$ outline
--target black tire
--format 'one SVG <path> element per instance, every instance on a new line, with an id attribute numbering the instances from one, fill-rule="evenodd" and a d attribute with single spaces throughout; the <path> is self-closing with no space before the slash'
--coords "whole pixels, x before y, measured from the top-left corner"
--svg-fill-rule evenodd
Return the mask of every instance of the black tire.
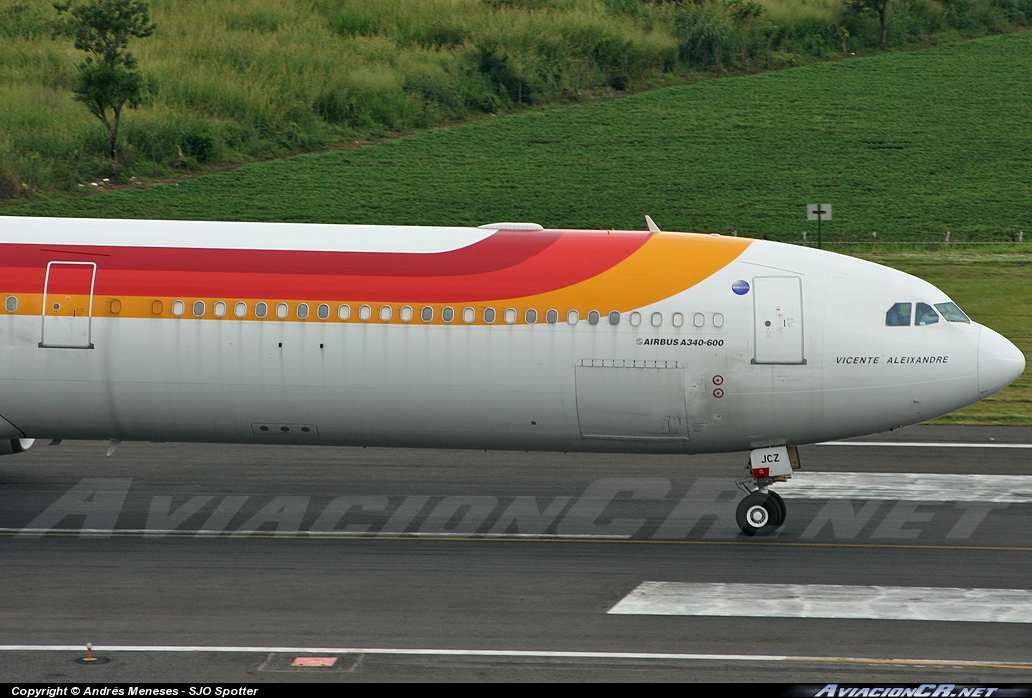
<path id="1" fill-rule="evenodd" d="M 777 493 L 773 491 L 768 491 L 768 494 L 778 507 L 780 511 L 780 515 L 775 523 L 776 526 L 780 526 L 784 524 L 787 519 L 787 507 L 782 497 Z"/>
<path id="2" fill-rule="evenodd" d="M 768 493 L 754 492 L 745 497 L 739 504 L 736 511 L 736 521 L 744 534 L 750 536 L 771 534 L 783 521 L 782 511 L 777 502 Z"/>

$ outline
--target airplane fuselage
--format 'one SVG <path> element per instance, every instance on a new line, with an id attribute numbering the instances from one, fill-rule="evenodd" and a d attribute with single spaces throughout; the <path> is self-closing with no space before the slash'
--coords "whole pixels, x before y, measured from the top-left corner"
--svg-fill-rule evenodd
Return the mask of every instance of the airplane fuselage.
<path id="1" fill-rule="evenodd" d="M 1022 354 L 998 334 L 966 319 L 941 290 L 912 276 L 854 258 L 766 241 L 694 234 L 490 229 L 1 218 L 0 223 L 0 413 L 0 438 L 54 438 L 687 453 L 743 450 L 856 436 L 924 421 L 972 403 L 1010 383 L 1025 368 Z"/>

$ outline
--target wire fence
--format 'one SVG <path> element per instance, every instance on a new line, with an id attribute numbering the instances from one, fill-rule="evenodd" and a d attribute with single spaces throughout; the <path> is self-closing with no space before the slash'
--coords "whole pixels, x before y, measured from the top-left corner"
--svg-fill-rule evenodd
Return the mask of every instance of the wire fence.
<path id="1" fill-rule="evenodd" d="M 939 241 L 823 241 L 822 246 L 836 245 L 847 246 L 867 246 L 871 247 L 882 246 L 915 246 L 948 247 L 987 246 L 1001 246 L 1018 247 L 1023 246 L 1024 242 L 1000 241 L 956 241 L 947 243 Z M 798 241 L 794 244 L 816 247 L 817 243 L 813 241 Z"/>
<path id="2" fill-rule="evenodd" d="M 803 231 L 800 238 L 788 239 L 778 236 L 777 241 L 785 243 L 811 247 L 826 247 L 831 246 L 854 247 L 868 247 L 872 248 L 881 246 L 954 248 L 976 246 L 986 246 L 1025 247 L 1022 231 L 1007 233 L 1000 233 L 1001 237 L 1005 237 L 1010 239 L 984 240 L 973 240 L 951 239 L 951 234 L 947 233 L 939 240 L 881 240 L 875 232 L 870 239 L 844 240 L 824 240 L 818 243 L 818 239 Z M 737 231 L 732 231 L 733 235 L 737 236 Z"/>

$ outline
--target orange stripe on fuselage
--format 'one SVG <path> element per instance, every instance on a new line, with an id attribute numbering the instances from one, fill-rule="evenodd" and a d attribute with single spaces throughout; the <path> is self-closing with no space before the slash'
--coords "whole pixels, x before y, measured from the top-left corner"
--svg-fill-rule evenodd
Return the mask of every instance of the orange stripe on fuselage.
<path id="1" fill-rule="evenodd" d="M 653 235 L 645 245 L 626 259 L 603 273 L 559 291 L 505 300 L 510 303 L 529 307 L 588 308 L 625 311 L 654 303 L 677 294 L 697 284 L 731 263 L 751 244 L 752 240 L 732 237 L 674 233 L 659 233 Z"/>
<path id="2" fill-rule="evenodd" d="M 566 232 L 530 256 L 520 255 L 508 268 L 493 261 L 491 271 L 440 278 L 439 274 L 389 277 L 390 285 L 371 283 L 370 277 L 341 274 L 348 279 L 344 289 L 333 282 L 337 277 L 327 274 L 276 274 L 231 270 L 223 272 L 150 269 L 144 272 L 122 269 L 105 270 L 105 260 L 98 256 L 97 293 L 94 304 L 94 317 L 169 317 L 172 300 L 184 300 L 188 308 L 182 317 L 191 319 L 190 304 L 198 299 L 206 302 L 205 318 L 212 318 L 211 309 L 216 300 L 248 303 L 247 319 L 254 319 L 254 303 L 265 302 L 271 307 L 266 320 L 276 320 L 271 306 L 283 301 L 291 305 L 289 320 L 296 320 L 295 305 L 305 301 L 312 306 L 308 321 L 316 321 L 314 309 L 318 303 L 332 304 L 330 320 L 336 320 L 336 304 L 347 303 L 352 305 L 352 321 L 359 304 L 429 305 L 435 308 L 434 322 L 440 322 L 440 309 L 445 305 L 495 308 L 499 313 L 508 306 L 519 309 L 522 323 L 524 308 L 572 310 L 625 311 L 651 304 L 686 290 L 728 265 L 750 245 L 752 240 L 708 235 L 669 233 L 609 233 L 603 232 Z M 35 287 L 41 289 L 45 270 L 26 266 L 0 270 L 0 279 L 11 281 L 6 271 L 20 272 L 22 284 L 0 283 L 0 294 L 19 294 L 18 314 L 37 314 L 42 310 L 41 293 L 18 293 L 31 275 Z M 142 277 L 162 275 L 159 285 L 165 293 L 141 294 Z M 585 270 L 604 261 L 607 266 L 583 279 Z M 594 250 L 605 250 L 588 265 L 582 256 Z M 211 291 L 210 283 L 216 283 L 224 293 L 215 294 L 196 291 Z M 151 312 L 154 299 L 162 301 L 161 313 Z M 112 299 L 119 300 L 119 313 L 109 311 Z M 515 295 L 514 290 L 542 289 L 538 292 Z M 110 256 L 118 256 L 117 248 L 108 248 Z M 552 273 L 566 264 L 565 274 Z M 223 319 L 235 319 L 231 309 Z M 399 322 L 396 309 L 390 322 Z M 129 273 L 137 275 L 130 279 L 122 276 Z M 557 244 L 567 238 L 572 244 Z M 379 322 L 375 311 L 371 322 Z M 612 258 L 619 248 L 619 259 Z"/>

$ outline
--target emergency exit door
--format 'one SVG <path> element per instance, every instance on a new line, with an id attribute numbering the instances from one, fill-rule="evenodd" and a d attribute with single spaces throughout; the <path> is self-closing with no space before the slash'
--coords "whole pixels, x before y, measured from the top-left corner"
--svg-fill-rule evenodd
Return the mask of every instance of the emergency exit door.
<path id="1" fill-rule="evenodd" d="M 47 264 L 43 296 L 41 347 L 92 349 L 92 314 L 97 264 L 92 262 L 74 262 L 54 261 Z"/>
<path id="2" fill-rule="evenodd" d="M 754 297 L 755 350 L 754 364 L 804 364 L 803 323 L 801 281 L 800 277 L 757 277 L 753 279 Z"/>

